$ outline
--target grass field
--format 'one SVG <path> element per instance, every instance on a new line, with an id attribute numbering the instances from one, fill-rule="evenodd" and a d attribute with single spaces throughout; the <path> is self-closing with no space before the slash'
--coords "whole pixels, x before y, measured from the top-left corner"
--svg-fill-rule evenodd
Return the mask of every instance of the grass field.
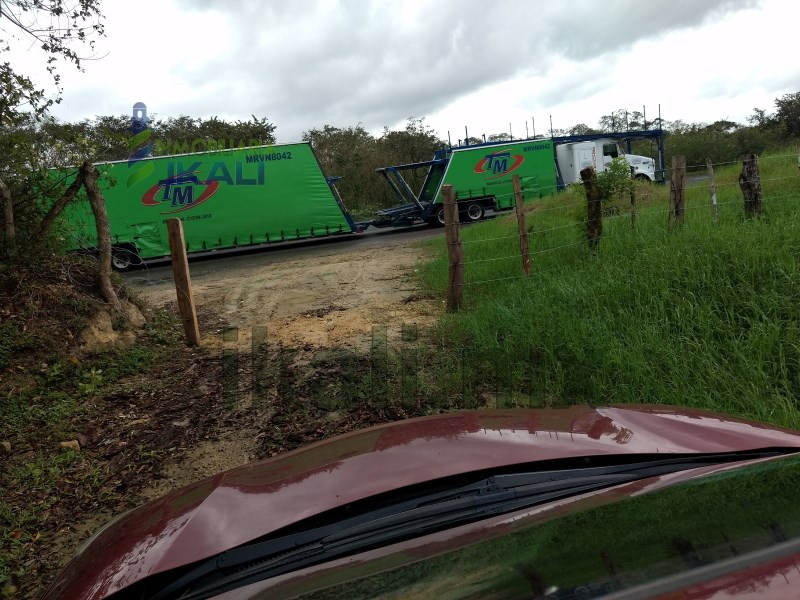
<path id="1" fill-rule="evenodd" d="M 540 406 L 576 403 L 636 402 L 663 403 L 700 407 L 800 429 L 800 179 L 795 151 L 787 150 L 760 157 L 764 215 L 760 220 L 746 221 L 738 181 L 740 163 L 716 168 L 719 223 L 712 222 L 707 182 L 687 185 L 685 224 L 673 228 L 668 226 L 668 190 L 659 185 L 637 184 L 637 224 L 631 227 L 628 196 L 618 199 L 603 223 L 603 235 L 598 254 L 591 253 L 584 242 L 585 198 L 580 187 L 526 205 L 532 264 L 531 276 L 523 278 L 514 215 L 461 230 L 466 262 L 463 310 L 444 318 L 437 333 L 440 377 L 453 377 L 445 365 L 470 354 L 472 376 L 499 387 L 507 403 Z M 437 294 L 445 294 L 448 269 L 444 243 L 435 240 L 437 258 L 420 270 L 425 285 Z"/>

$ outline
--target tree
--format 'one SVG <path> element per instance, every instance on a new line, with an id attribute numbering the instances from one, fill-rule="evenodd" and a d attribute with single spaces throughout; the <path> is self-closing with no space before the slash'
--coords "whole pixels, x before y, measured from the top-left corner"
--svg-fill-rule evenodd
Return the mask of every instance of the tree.
<path id="1" fill-rule="evenodd" d="M 643 112 L 636 110 L 631 111 L 621 108 L 613 111 L 608 115 L 601 117 L 598 125 L 601 132 L 619 132 L 652 129 L 658 128 L 659 124 L 663 125 L 663 121 L 658 118 L 647 120 Z"/>
<path id="2" fill-rule="evenodd" d="M 780 98 L 775 99 L 775 103 L 777 110 L 775 117 L 776 121 L 784 127 L 787 134 L 792 137 L 796 137 L 800 136 L 800 91 L 794 93 L 786 94 Z"/>
<path id="3" fill-rule="evenodd" d="M 384 128 L 383 134 L 377 141 L 379 159 L 383 162 L 382 166 L 423 162 L 432 159 L 436 150 L 444 147 L 444 142 L 438 138 L 434 130 L 425 123 L 424 118 L 417 118 L 412 116 L 408 118 L 405 128 L 397 131 L 391 131 L 387 128 Z M 405 174 L 406 178 L 414 191 L 418 193 L 422 187 L 428 169 L 416 169 Z M 470 144 L 479 144 L 483 141 L 472 137 Z M 383 182 L 379 182 L 382 188 L 387 189 Z M 373 173 L 372 178 L 377 179 Z"/>
<path id="4" fill-rule="evenodd" d="M 620 132 L 626 130 L 626 117 L 627 109 L 621 108 L 612 111 L 610 114 L 602 116 L 598 124 L 601 131 L 605 133 L 610 132 Z"/>
<path id="5" fill-rule="evenodd" d="M 0 161 L 0 194 L 3 200 L 4 238 L 2 249 L 7 262 L 14 260 L 17 254 L 19 240 L 15 212 L 16 197 L 26 201 L 28 207 L 41 208 L 41 199 L 31 190 L 31 182 L 42 175 L 43 167 L 42 157 L 37 153 L 31 136 L 36 133 L 38 123 L 46 119 L 48 108 L 60 99 L 60 76 L 56 67 L 60 60 L 81 69 L 82 58 L 75 46 L 94 48 L 94 36 L 104 34 L 99 0 L 2 0 L 0 7 L 0 55 L 10 52 L 10 39 L 20 37 L 37 46 L 45 53 L 46 68 L 56 85 L 57 96 L 49 99 L 43 90 L 37 87 L 29 76 L 16 72 L 8 61 L 0 62 L 0 147 L 10 150 Z M 97 172 L 90 163 L 84 162 L 66 193 L 52 205 L 64 207 L 77 193 L 79 187 L 84 187 L 91 203 L 97 224 L 100 256 L 98 279 L 102 293 L 110 304 L 116 307 L 120 304 L 110 283 L 110 237 L 104 205 L 96 184 Z M 53 216 L 53 210 L 35 228 L 39 235 L 27 237 L 29 244 L 38 244 L 41 237 L 48 232 Z"/>
<path id="6" fill-rule="evenodd" d="M 750 125 L 754 127 L 764 127 L 773 125 L 775 121 L 774 117 L 767 114 L 766 110 L 755 107 L 751 116 L 747 117 L 747 120 Z"/>
<path id="7" fill-rule="evenodd" d="M 595 129 L 591 128 L 586 124 L 580 123 L 568 129 L 568 135 L 573 136 L 585 135 L 601 133 L 601 132 Z"/>
<path id="8" fill-rule="evenodd" d="M 738 123 L 725 119 L 721 119 L 723 120 L 718 120 L 704 127 L 706 130 L 711 132 L 718 133 L 731 133 L 741 127 Z"/>
<path id="9" fill-rule="evenodd" d="M 72 64 L 80 70 L 82 58 L 74 47 L 74 42 L 94 48 L 94 35 L 103 35 L 104 31 L 99 0 L 2 0 L 0 15 L 0 57 L 10 51 L 10 39 L 21 37 L 39 46 L 46 55 L 46 68 L 60 92 L 60 77 L 56 66 L 60 60 Z M 22 141 L 18 134 L 30 121 L 44 118 L 49 107 L 61 98 L 48 98 L 43 90 L 36 87 L 30 77 L 14 71 L 8 61 L 0 62 L 0 136 L 16 138 L 4 142 L 7 147 L 19 145 Z M 11 186 L 6 180 L 10 177 L 26 177 L 26 171 L 41 166 L 34 163 L 35 156 L 28 152 L 28 169 L 20 170 L 21 164 L 10 164 L 7 160 L 0 162 L 0 187 L 3 191 L 6 239 L 5 244 L 7 253 L 13 255 L 16 251 Z"/>
<path id="10" fill-rule="evenodd" d="M 402 130 L 391 130 L 386 126 L 379 138 L 374 136 L 359 125 L 347 127 L 337 127 L 329 125 L 304 131 L 302 138 L 310 142 L 327 175 L 342 177 L 336 184 L 337 188 L 348 206 L 366 214 L 375 208 L 388 206 L 398 201 L 382 178 L 375 173 L 376 169 L 388 166 L 415 163 L 430 160 L 443 143 L 422 118 L 410 117 Z M 426 168 L 403 171 L 403 176 L 415 193 L 420 190 L 424 181 Z"/>
<path id="11" fill-rule="evenodd" d="M 0 13 L 0 27 L 6 44 L 9 37 L 13 37 L 13 32 L 18 33 L 27 39 L 38 44 L 47 55 L 47 70 L 52 76 L 56 85 L 60 84 L 60 78 L 56 66 L 59 59 L 74 64 L 79 70 L 85 57 L 80 56 L 75 48 L 75 41 L 80 46 L 88 45 L 94 51 L 94 36 L 104 36 L 104 26 L 100 9 L 100 0 L 3 0 L 3 9 Z"/>
<path id="12" fill-rule="evenodd" d="M 360 124 L 343 128 L 326 125 L 321 128 L 313 128 L 303 133 L 302 139 L 310 142 L 327 176 L 343 177 L 336 185 L 341 195 L 349 206 L 356 209 L 363 208 L 376 201 L 376 196 L 384 193 L 374 169 L 390 163 L 383 164 L 376 139 Z"/>
<path id="13" fill-rule="evenodd" d="M 204 120 L 183 115 L 178 117 L 170 117 L 164 120 L 155 119 L 151 121 L 150 128 L 152 132 L 150 139 L 156 155 L 176 154 L 189 152 L 246 146 L 265 145 L 274 143 L 276 126 L 268 122 L 266 118 L 253 115 L 249 121 L 238 120 L 234 122 L 229 122 L 214 116 Z"/>

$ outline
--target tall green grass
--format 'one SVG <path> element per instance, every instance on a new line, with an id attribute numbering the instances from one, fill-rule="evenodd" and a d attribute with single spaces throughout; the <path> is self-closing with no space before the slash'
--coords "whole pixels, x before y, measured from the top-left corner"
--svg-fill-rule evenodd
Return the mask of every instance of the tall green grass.
<path id="1" fill-rule="evenodd" d="M 712 223 L 707 181 L 687 185 L 685 222 L 679 227 L 668 227 L 667 190 L 659 185 L 637 185 L 637 224 L 631 227 L 628 197 L 618 199 L 603 224 L 603 236 L 598 253 L 591 253 L 584 242 L 585 200 L 580 187 L 528 205 L 527 221 L 532 259 L 532 275 L 523 278 L 515 218 L 507 217 L 463 229 L 466 274 L 463 310 L 443 318 L 437 332 L 444 345 L 441 351 L 456 361 L 469 350 L 474 377 L 493 385 L 502 379 L 512 403 L 549 406 L 582 402 L 665 403 L 705 408 L 800 429 L 800 177 L 794 152 L 785 151 L 761 156 L 764 217 L 755 221 L 746 221 L 737 178 L 741 168 L 734 164 L 716 170 L 719 224 Z M 437 257 L 420 270 L 423 283 L 440 295 L 447 290 L 447 259 L 443 241 L 435 240 Z"/>

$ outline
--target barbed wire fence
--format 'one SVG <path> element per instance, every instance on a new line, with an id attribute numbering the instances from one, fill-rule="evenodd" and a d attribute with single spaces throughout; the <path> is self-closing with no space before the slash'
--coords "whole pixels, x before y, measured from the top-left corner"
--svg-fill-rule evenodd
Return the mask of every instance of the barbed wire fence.
<path id="1" fill-rule="evenodd" d="M 783 154 L 761 157 L 750 153 L 741 160 L 714 164 L 708 159 L 705 164 L 688 165 L 677 156 L 673 162 L 673 168 L 668 171 L 668 199 L 665 207 L 664 192 L 653 185 L 629 187 L 630 214 L 626 214 L 613 207 L 614 211 L 595 214 L 601 202 L 595 191 L 587 190 L 586 180 L 582 184 L 588 200 L 541 207 L 529 205 L 527 210 L 523 209 L 522 194 L 511 193 L 501 195 L 503 199 L 514 195 L 519 231 L 505 235 L 462 240 L 460 234 L 461 224 L 458 219 L 458 211 L 450 211 L 450 217 L 445 224 L 450 272 L 448 291 L 448 297 L 459 297 L 458 304 L 448 304 L 448 310 L 455 312 L 461 306 L 463 288 L 520 280 L 572 268 L 572 263 L 545 269 L 537 269 L 536 256 L 584 246 L 595 247 L 603 240 L 624 235 L 622 230 L 611 233 L 602 231 L 602 222 L 613 223 L 622 219 L 630 219 L 632 231 L 643 221 L 659 217 L 664 219 L 666 227 L 677 227 L 683 223 L 687 212 L 707 211 L 713 224 L 719 224 L 719 212 L 724 206 L 742 205 L 746 219 L 756 219 L 761 216 L 762 204 L 800 199 L 800 185 L 797 192 L 783 193 L 765 193 L 764 189 L 771 184 L 792 180 L 800 182 L 800 152 L 796 154 Z M 520 273 L 470 281 L 470 266 L 521 260 L 522 268 Z M 575 211 L 585 209 L 587 214 L 582 219 L 543 228 L 527 225 L 526 221 L 553 211 Z M 535 247 L 547 234 L 567 229 L 584 231 L 585 239 L 530 250 L 531 239 Z M 761 177 L 760 165 L 788 159 L 797 159 L 798 172 L 792 175 Z M 502 242 L 518 239 L 519 251 L 508 250 L 504 255 L 472 257 L 474 248 L 486 244 L 505 247 Z M 714 168 L 742 165 L 742 171 L 737 180 L 732 182 L 715 182 Z M 691 182 L 686 177 L 687 171 L 705 169 L 705 174 Z M 708 199 L 705 204 L 697 199 L 697 193 L 708 187 Z M 729 196 L 737 187 L 741 194 L 737 199 L 720 200 L 720 197 Z M 693 203 L 686 204 L 687 191 L 695 196 Z M 443 202 L 449 204 L 447 192 L 443 190 Z M 514 176 L 514 184 L 519 187 L 519 178 Z"/>

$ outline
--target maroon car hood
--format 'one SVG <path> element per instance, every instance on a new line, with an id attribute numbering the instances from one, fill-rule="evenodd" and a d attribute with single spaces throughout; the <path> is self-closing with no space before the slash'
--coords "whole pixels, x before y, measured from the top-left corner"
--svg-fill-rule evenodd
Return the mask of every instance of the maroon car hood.
<path id="1" fill-rule="evenodd" d="M 148 576 L 201 560 L 337 506 L 401 487 L 477 470 L 550 459 L 617 454 L 723 452 L 782 446 L 800 447 L 800 435 L 777 428 L 699 411 L 661 406 L 621 406 L 598 408 L 579 406 L 566 409 L 476 411 L 446 414 L 386 424 L 324 441 L 275 458 L 237 468 L 199 482 L 143 506 L 106 529 L 63 573 L 47 597 L 99 599 Z"/>

